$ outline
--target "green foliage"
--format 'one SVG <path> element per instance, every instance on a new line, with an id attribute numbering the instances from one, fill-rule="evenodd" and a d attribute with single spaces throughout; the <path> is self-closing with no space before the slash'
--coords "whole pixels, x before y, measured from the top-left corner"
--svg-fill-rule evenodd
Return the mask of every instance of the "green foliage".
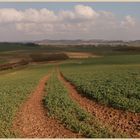
<path id="1" fill-rule="evenodd" d="M 65 53 L 55 53 L 45 54 L 39 53 L 41 54 L 38 53 L 36 54 L 31 54 L 30 56 L 32 60 L 32 61 L 37 62 L 50 61 L 60 61 L 65 60 L 69 58 Z"/>
<path id="2" fill-rule="evenodd" d="M 0 43 L 0 52 L 9 51 L 25 50 L 36 50 L 41 48 L 37 45 L 32 43 Z"/>
<path id="3" fill-rule="evenodd" d="M 80 92 L 80 93 L 89 98 L 97 101 L 103 104 L 105 104 L 119 109 L 126 110 L 133 112 L 140 112 L 140 66 L 139 64 L 135 65 L 127 65 L 112 65 L 114 64 L 106 65 L 93 65 L 94 64 L 94 59 L 92 64 L 91 59 L 90 61 L 86 66 L 85 60 L 83 63 L 75 64 L 70 64 L 62 65 L 61 69 L 63 73 L 67 80 L 68 80 L 74 84 Z M 124 62 L 122 58 L 122 64 Z M 134 58 L 135 60 L 135 55 Z"/>
<path id="4" fill-rule="evenodd" d="M 16 137 L 11 130 L 12 124 L 13 119 L 19 107 L 28 96 L 34 89 L 35 87 L 38 83 L 41 77 L 42 77 L 47 74 L 50 69 L 50 67 L 46 66 L 31 66 L 27 68 L 22 70 L 14 70 L 3 73 L 0 73 L 0 136 L 1 138 L 8 137 Z"/>
<path id="5" fill-rule="evenodd" d="M 117 65 L 132 64 L 140 64 L 140 55 L 111 55 L 109 56 L 105 56 L 94 58 L 79 59 L 75 60 L 75 59 L 67 61 L 65 61 L 65 67 L 67 63 L 68 66 L 72 65 L 71 66 L 81 65 L 83 66 L 86 65 L 84 66 L 91 65 Z"/>
<path id="6" fill-rule="evenodd" d="M 56 118 L 62 122 L 65 126 L 66 127 L 72 130 L 72 131 L 80 133 L 86 137 L 101 137 L 99 138 L 108 137 L 119 137 L 109 131 L 108 129 L 102 126 L 101 125 L 96 118 L 91 116 L 86 112 L 82 109 L 81 110 L 80 106 L 69 97 L 68 92 L 61 82 L 58 79 L 56 75 L 56 72 L 54 72 L 51 77 L 47 84 L 46 89 L 47 95 L 44 99 L 44 103 L 47 109 L 48 109 L 49 115 L 50 115 Z"/>

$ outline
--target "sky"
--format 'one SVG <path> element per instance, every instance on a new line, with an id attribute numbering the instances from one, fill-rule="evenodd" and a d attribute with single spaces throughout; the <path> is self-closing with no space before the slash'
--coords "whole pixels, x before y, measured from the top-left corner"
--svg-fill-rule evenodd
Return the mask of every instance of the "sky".
<path id="1" fill-rule="evenodd" d="M 39 3 L 20 3 L 14 2 L 16 3 L 0 3 L 0 41 L 32 41 L 46 39 L 86 39 L 84 40 L 93 39 L 118 40 L 136 40 L 140 39 L 140 3 L 136 3 L 130 2 L 131 3 L 102 2 L 96 3 L 98 2 L 62 2 L 58 3 L 54 2 Z"/>

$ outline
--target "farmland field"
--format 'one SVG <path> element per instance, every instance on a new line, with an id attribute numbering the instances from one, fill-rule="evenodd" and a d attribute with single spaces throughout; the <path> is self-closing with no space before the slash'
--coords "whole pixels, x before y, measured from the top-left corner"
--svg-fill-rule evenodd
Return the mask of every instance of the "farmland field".
<path id="1" fill-rule="evenodd" d="M 62 66 L 62 73 L 64 74 L 65 78 L 71 82 L 76 86 L 78 91 L 88 97 L 99 102 L 100 103 L 111 106 L 115 108 L 126 110 L 133 112 L 140 112 L 140 65 L 138 64 L 138 60 L 140 60 L 140 56 L 135 56 L 133 57 L 135 58 L 137 57 L 136 62 L 132 64 L 133 58 L 131 62 L 130 60 L 129 62 L 129 56 L 127 60 L 125 55 L 123 61 L 122 57 L 123 59 L 122 55 L 120 60 L 120 57 L 115 57 L 110 60 L 110 62 L 105 58 L 99 58 L 102 60 L 93 59 L 93 63 L 91 58 L 90 60 L 83 61 L 82 60 L 74 64 L 67 64 Z M 120 64 L 124 64 L 125 65 L 120 65 Z M 95 64 L 96 62 L 96 65 L 92 65 Z M 106 65 L 104 64 L 109 63 Z M 114 65 L 113 63 L 114 60 Z"/>
<path id="2" fill-rule="evenodd" d="M 43 138 L 49 137 L 56 138 L 60 137 L 64 138 L 71 137 L 113 138 L 130 137 L 140 137 L 139 129 L 140 121 L 140 56 L 138 52 L 120 52 L 116 49 L 107 47 L 107 50 L 102 47 L 100 48 L 89 46 L 87 48 L 78 46 L 69 48 L 63 47 L 41 46 L 29 44 L 30 48 L 25 45 L 17 44 L 12 45 L 7 43 L 7 48 L 1 48 L 1 57 L 0 64 L 9 63 L 22 60 L 26 60 L 27 64 L 0 71 L 0 137 L 5 138 L 15 137 L 34 138 L 38 137 Z M 19 132 L 15 131 L 13 126 L 16 126 L 16 129 L 20 130 Z M 9 49 L 10 45 L 14 48 Z M 47 78 L 42 78 L 47 75 Z"/>
<path id="3" fill-rule="evenodd" d="M 100 119 L 100 121 L 107 125 L 109 127 L 113 127 L 114 131 L 118 130 L 118 126 L 123 126 L 120 132 L 126 133 L 129 135 L 133 135 L 133 132 L 135 132 L 139 135 L 140 108 L 140 63 L 139 65 L 140 56 L 138 55 L 133 56 L 133 55 L 127 56 L 129 55 L 122 55 L 120 56 L 108 56 L 100 58 L 84 59 L 86 60 L 80 59 L 76 61 L 69 61 L 69 63 L 65 62 L 66 63 L 61 64 L 60 69 L 62 76 L 74 86 L 78 92 L 79 96 L 73 95 L 76 101 L 83 107 L 90 108 L 90 112 L 92 113 Z M 125 118 L 135 117 L 134 121 Z M 135 128 L 129 123 L 136 124 Z M 84 96 L 85 97 L 90 100 L 85 100 Z M 114 118 L 114 122 L 112 119 L 110 118 Z M 122 121 L 126 123 L 122 124 Z M 130 127 L 132 129 L 126 129 Z"/>
<path id="4" fill-rule="evenodd" d="M 98 138 L 102 139 L 107 138 L 118 138 L 122 139 L 127 138 L 135 138 L 140 140 L 140 13 L 140 3 L 132 2 L 125 3 L 113 2 L 106 3 L 102 2 L 74 1 L 70 3 L 62 2 L 44 2 L 20 2 L 14 3 L 10 0 L 6 2 L 4 0 L 0 5 L 0 138 L 39 139 L 55 139 L 80 138 L 84 139 L 93 138 Z"/>
<path id="5" fill-rule="evenodd" d="M 15 115 L 21 103 L 25 100 L 35 87 L 38 84 L 39 80 L 40 79 L 50 71 L 50 67 L 48 66 L 29 66 L 28 68 L 17 70 L 11 70 L 3 73 L 2 71 L 0 74 L 0 137 L 15 137 L 15 135 L 11 132 L 12 122 Z"/>
<path id="6" fill-rule="evenodd" d="M 45 106 L 48 108 L 49 112 L 50 115 L 53 116 L 58 119 L 64 124 L 66 128 L 68 128 L 73 131 L 81 134 L 86 137 L 118 137 L 113 133 L 109 132 L 109 130 L 101 125 L 96 118 L 91 116 L 79 106 L 78 105 L 78 104 L 71 99 L 69 97 L 67 89 L 63 86 L 56 74 L 58 72 L 54 72 L 52 75 L 52 76 L 48 82 L 48 84 L 46 88 L 47 95 L 45 99 L 44 100 Z M 119 137 L 119 135 L 117 136 Z"/>

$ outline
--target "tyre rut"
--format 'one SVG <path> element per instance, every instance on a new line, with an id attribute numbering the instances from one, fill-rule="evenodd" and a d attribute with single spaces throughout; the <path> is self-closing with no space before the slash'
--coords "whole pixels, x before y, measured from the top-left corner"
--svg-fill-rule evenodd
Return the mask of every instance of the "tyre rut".
<path id="1" fill-rule="evenodd" d="M 14 132 L 19 134 L 21 137 L 26 138 L 74 138 L 78 137 L 78 134 L 74 133 L 71 131 L 67 129 L 58 121 L 48 116 L 48 112 L 46 108 L 44 108 L 42 101 L 44 95 L 43 94 L 44 88 L 45 90 L 45 85 L 49 77 L 49 75 L 42 78 L 42 79 L 39 83 L 34 92 L 32 93 L 27 101 L 25 101 L 19 110 L 19 111 L 16 116 L 13 123 L 13 128 Z"/>

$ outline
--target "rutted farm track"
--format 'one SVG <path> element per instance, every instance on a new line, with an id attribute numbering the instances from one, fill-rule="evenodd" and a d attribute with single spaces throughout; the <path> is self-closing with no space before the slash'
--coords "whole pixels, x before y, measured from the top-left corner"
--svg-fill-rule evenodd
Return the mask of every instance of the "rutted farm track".
<path id="1" fill-rule="evenodd" d="M 30 138 L 53 138 L 60 137 L 58 138 L 69 137 L 77 137 L 79 136 L 69 130 L 64 128 L 65 127 L 56 120 L 47 116 L 47 111 L 48 110 L 44 109 L 42 102 L 43 96 L 43 91 L 45 87 L 45 83 L 46 83 L 49 77 L 50 76 L 47 76 L 42 79 L 33 93 L 30 97 L 21 107 L 15 119 L 13 126 L 14 131 L 20 135 L 21 137 Z"/>
<path id="2" fill-rule="evenodd" d="M 48 116 L 48 112 L 46 108 L 44 108 L 42 100 L 44 95 L 43 92 L 45 90 L 45 86 L 50 76 L 50 74 L 42 79 L 34 91 L 26 102 L 22 105 L 17 114 L 14 122 L 13 123 L 13 127 L 14 131 L 18 133 L 21 137 L 30 138 L 72 138 L 81 137 L 80 133 L 75 133 L 70 130 L 66 129 L 59 121 L 53 118 Z M 58 68 L 57 70 L 58 78 L 68 90 L 70 97 L 73 101 L 78 103 L 84 110 L 88 112 L 94 116 L 106 127 L 111 129 L 111 131 L 118 133 L 125 133 L 129 135 L 131 137 L 140 137 L 139 129 L 140 121 L 140 116 L 137 112 L 137 114 L 126 112 L 101 105 L 82 96 L 70 82 L 66 81 L 62 74 L 60 72 Z"/>

